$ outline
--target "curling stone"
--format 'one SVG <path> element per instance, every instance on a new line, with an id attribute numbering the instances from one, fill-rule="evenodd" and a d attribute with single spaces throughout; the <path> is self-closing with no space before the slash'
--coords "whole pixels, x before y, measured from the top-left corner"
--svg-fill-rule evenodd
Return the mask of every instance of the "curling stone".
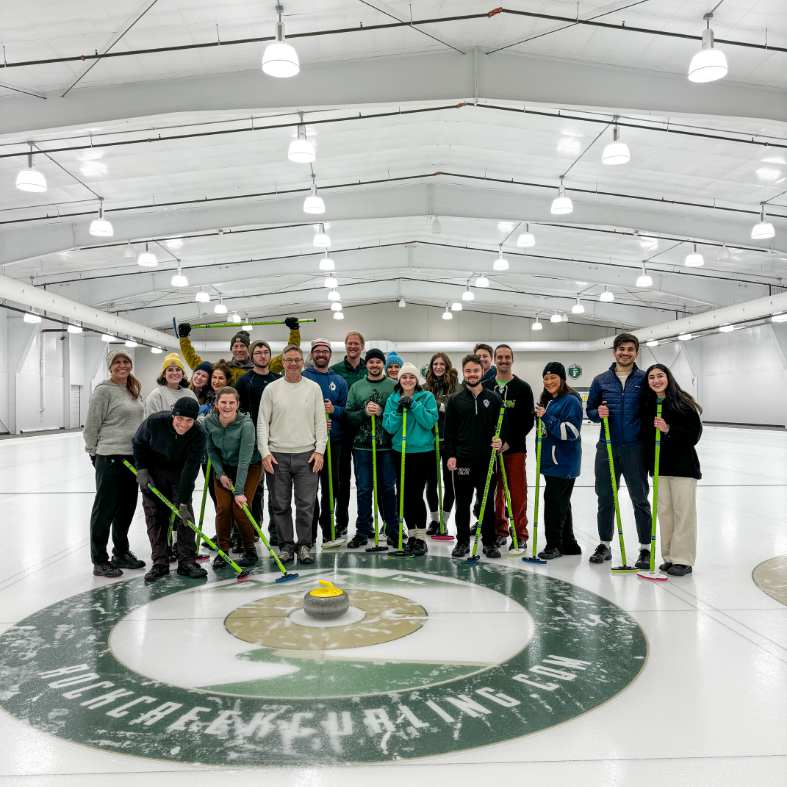
<path id="1" fill-rule="evenodd" d="M 349 597 L 347 593 L 340 589 L 335 588 L 329 581 L 319 580 L 321 588 L 305 593 L 303 608 L 306 614 L 316 619 L 327 620 L 337 618 L 349 610 Z"/>

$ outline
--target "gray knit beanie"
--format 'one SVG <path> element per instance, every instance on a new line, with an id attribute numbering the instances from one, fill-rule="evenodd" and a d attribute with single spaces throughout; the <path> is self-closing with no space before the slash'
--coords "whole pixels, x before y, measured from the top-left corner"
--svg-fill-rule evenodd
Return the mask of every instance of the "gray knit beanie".
<path id="1" fill-rule="evenodd" d="M 111 369 L 111 366 L 116 357 L 121 356 L 127 358 L 132 365 L 133 369 L 133 360 L 129 354 L 129 353 L 122 349 L 118 348 L 116 349 L 112 349 L 107 353 L 106 360 L 106 365 L 108 370 Z"/>

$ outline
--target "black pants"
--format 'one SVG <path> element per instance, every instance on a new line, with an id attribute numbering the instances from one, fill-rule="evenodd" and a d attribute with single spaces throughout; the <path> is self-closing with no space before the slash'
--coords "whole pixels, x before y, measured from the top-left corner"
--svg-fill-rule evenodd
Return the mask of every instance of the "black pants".
<path id="1" fill-rule="evenodd" d="M 547 548 L 557 548 L 563 550 L 564 545 L 571 545 L 575 543 L 571 503 L 571 498 L 576 478 L 567 479 L 549 476 L 545 476 L 544 507 L 544 518 L 547 543 Z"/>
<path id="2" fill-rule="evenodd" d="M 96 493 L 92 510 L 90 525 L 91 557 L 94 564 L 108 562 L 107 546 L 111 530 L 114 548 L 113 553 L 123 554 L 129 550 L 128 532 L 136 509 L 138 488 L 134 474 L 123 465 L 123 459 L 134 465 L 133 455 L 118 455 L 106 456 L 96 455 L 95 467 Z"/>
<path id="3" fill-rule="evenodd" d="M 349 526 L 349 510 L 353 453 L 353 444 L 355 433 L 345 427 L 341 437 L 340 459 L 337 463 L 339 468 L 339 492 L 335 499 L 335 519 L 337 528 L 347 530 Z"/>
<path id="4" fill-rule="evenodd" d="M 451 474 L 447 467 L 447 458 L 443 453 L 441 445 L 441 465 L 443 488 L 443 494 L 442 507 L 444 512 L 450 512 L 453 507 L 455 497 Z M 432 453 L 432 462 L 427 479 L 426 494 L 430 512 L 434 512 L 438 511 L 439 503 L 437 484 L 437 470 L 436 459 Z"/>
<path id="5" fill-rule="evenodd" d="M 204 481 L 214 505 L 214 511 L 216 508 L 216 498 L 213 486 L 215 476 L 212 465 L 211 466 L 210 474 L 207 473 L 207 462 L 201 465 Z"/>
<path id="6" fill-rule="evenodd" d="M 320 492 L 317 498 L 314 510 L 312 529 L 312 541 L 316 542 L 318 522 L 321 529 L 324 541 L 331 540 L 330 506 L 329 466 L 327 449 L 323 466 L 319 474 Z M 340 478 L 339 474 L 342 451 L 341 438 L 330 441 L 331 460 L 330 465 L 335 505 L 339 495 L 340 485 Z"/>
<path id="7" fill-rule="evenodd" d="M 427 511 L 424 502 L 424 492 L 430 468 L 436 464 L 434 451 L 419 453 L 405 453 L 405 474 L 404 493 L 402 506 L 405 523 L 409 531 L 418 528 L 426 528 Z M 397 495 L 397 506 L 401 499 L 401 488 L 402 484 L 401 471 L 401 452 L 393 450 L 392 455 L 396 473 Z M 411 537 L 416 534 L 410 531 Z"/>
<path id="8" fill-rule="evenodd" d="M 172 518 L 172 510 L 157 497 L 151 493 L 143 496 L 143 505 L 154 564 L 169 567 L 168 540 L 169 525 Z M 158 489 L 164 497 L 177 506 L 178 492 L 182 468 L 162 465 L 149 467 L 150 483 Z M 184 567 L 195 562 L 196 545 L 195 532 L 176 515 L 173 522 L 173 534 L 179 567 Z M 187 506 L 193 518 L 194 514 L 190 501 Z"/>
<path id="9" fill-rule="evenodd" d="M 477 494 L 479 505 L 483 497 L 489 466 L 489 458 L 475 459 L 457 457 L 457 469 L 452 473 L 454 490 L 456 497 L 456 509 L 457 543 L 468 544 L 470 540 L 470 511 L 473 500 L 473 493 Z M 497 482 L 494 468 L 490 478 L 487 502 L 481 527 L 482 545 L 489 547 L 494 546 L 495 538 L 495 501 Z"/>

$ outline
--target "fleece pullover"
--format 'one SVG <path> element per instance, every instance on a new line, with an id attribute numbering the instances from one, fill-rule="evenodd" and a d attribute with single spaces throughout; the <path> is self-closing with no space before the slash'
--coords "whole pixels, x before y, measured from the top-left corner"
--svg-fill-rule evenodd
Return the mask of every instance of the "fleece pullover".
<path id="1" fill-rule="evenodd" d="M 165 412 L 169 413 L 174 405 L 179 399 L 184 397 L 191 398 L 198 400 L 196 394 L 188 388 L 183 388 L 173 389 L 166 386 L 159 385 L 148 396 L 145 401 L 145 418 L 157 412 Z"/>
<path id="2" fill-rule="evenodd" d="M 222 475 L 226 475 L 225 466 L 237 468 L 234 484 L 237 490 L 244 490 L 249 466 L 261 460 L 256 443 L 256 429 L 251 417 L 245 413 L 238 413 L 236 419 L 225 427 L 221 425 L 218 413 L 212 413 L 205 418 L 203 425 L 207 434 L 207 450 L 216 478 L 220 479 Z"/>
<path id="3" fill-rule="evenodd" d="M 476 396 L 466 386 L 461 392 L 450 399 L 446 411 L 444 455 L 449 458 L 459 458 L 475 460 L 489 456 L 491 452 L 491 442 L 494 436 L 501 408 L 503 404 L 501 397 L 497 393 L 483 388 Z M 505 444 L 508 436 L 508 426 L 504 416 L 499 437 Z"/>

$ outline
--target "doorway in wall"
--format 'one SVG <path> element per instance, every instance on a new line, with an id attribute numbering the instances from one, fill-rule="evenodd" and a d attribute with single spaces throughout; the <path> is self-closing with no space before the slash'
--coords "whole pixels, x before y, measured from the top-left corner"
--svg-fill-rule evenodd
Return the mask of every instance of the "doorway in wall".
<path id="1" fill-rule="evenodd" d="M 76 385 L 71 385 L 70 390 L 69 424 L 68 428 L 78 428 L 82 426 L 81 421 L 81 396 L 82 386 Z"/>

